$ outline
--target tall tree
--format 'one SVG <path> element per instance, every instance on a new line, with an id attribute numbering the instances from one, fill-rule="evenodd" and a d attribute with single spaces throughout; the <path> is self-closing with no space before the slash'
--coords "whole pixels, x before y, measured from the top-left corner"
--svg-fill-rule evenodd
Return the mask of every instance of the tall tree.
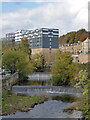
<path id="1" fill-rule="evenodd" d="M 83 114 L 85 118 L 85 120 L 89 120 L 90 110 L 89 109 L 90 105 L 89 100 L 89 93 L 88 95 L 89 91 L 90 88 L 89 87 L 90 84 L 87 72 L 86 70 L 81 70 L 79 73 L 77 79 L 76 77 L 77 82 L 75 86 L 76 88 L 80 87 L 82 89 L 82 93 L 83 93 L 80 98 L 80 101 L 78 106 L 81 111 L 82 109 Z"/>
<path id="2" fill-rule="evenodd" d="M 40 54 L 36 54 L 33 56 L 32 63 L 33 61 L 34 71 L 38 72 L 36 71 L 44 71 L 46 67 L 46 62 L 44 56 Z"/>
<path id="3" fill-rule="evenodd" d="M 23 38 L 21 42 L 21 49 L 25 51 L 24 52 L 28 53 L 29 57 L 29 59 L 31 59 L 30 55 L 31 57 L 31 48 L 29 46 L 29 40 L 27 38 Z"/>
<path id="4" fill-rule="evenodd" d="M 24 51 L 28 53 L 29 45 L 29 40 L 27 38 L 23 38 L 21 41 L 21 47 L 22 47 Z"/>
<path id="5" fill-rule="evenodd" d="M 69 85 L 71 80 L 73 79 L 76 72 L 75 63 L 73 63 L 73 58 L 71 57 L 71 53 L 67 52 L 64 52 L 58 51 L 56 55 L 56 60 L 54 66 L 52 70 L 52 76 L 53 84 L 56 85 Z"/>
<path id="6" fill-rule="evenodd" d="M 29 56 L 23 51 L 19 50 L 15 50 L 11 49 L 7 51 L 2 57 L 3 64 L 6 68 L 7 69 L 11 71 L 11 73 L 13 73 L 17 71 L 20 73 L 26 74 L 30 74 L 32 70 L 32 66 L 29 60 Z"/>

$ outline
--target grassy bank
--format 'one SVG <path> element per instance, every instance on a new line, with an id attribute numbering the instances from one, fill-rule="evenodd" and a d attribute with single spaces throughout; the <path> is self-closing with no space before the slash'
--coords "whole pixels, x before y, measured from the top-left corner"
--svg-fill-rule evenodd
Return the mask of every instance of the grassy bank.
<path id="1" fill-rule="evenodd" d="M 5 95 L 3 96 L 2 105 L 2 115 L 6 115 L 15 114 L 17 110 L 21 111 L 22 112 L 27 112 L 28 111 L 36 105 L 42 103 L 47 100 L 47 96 L 31 96 L 33 97 L 27 96 L 23 96 L 9 95 Z"/>

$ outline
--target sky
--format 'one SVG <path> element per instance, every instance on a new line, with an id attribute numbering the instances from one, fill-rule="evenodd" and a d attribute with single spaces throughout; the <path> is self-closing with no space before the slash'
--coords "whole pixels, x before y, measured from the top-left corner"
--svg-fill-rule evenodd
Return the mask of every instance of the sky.
<path id="1" fill-rule="evenodd" d="M 87 30 L 88 30 L 88 4 L 89 0 L 32 0 L 34 1 L 28 0 L 2 0 L 4 1 L 0 3 L 0 25 L 0 33 L 3 32 L 0 35 L 0 37 L 5 37 L 5 34 L 10 32 L 14 32 L 21 29 L 33 29 L 45 27 L 50 28 L 58 28 L 59 30 L 59 34 L 60 36 L 69 32 L 78 30 L 83 28 Z"/>

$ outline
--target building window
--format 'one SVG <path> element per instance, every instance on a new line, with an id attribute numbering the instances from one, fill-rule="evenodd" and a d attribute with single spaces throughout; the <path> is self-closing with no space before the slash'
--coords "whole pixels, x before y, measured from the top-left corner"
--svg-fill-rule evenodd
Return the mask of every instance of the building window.
<path id="1" fill-rule="evenodd" d="M 51 39 L 50 37 L 50 41 L 51 43 Z"/>

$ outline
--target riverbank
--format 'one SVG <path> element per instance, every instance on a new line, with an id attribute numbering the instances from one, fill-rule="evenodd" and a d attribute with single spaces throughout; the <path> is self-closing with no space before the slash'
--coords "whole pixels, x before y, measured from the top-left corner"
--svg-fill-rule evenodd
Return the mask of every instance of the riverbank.
<path id="1" fill-rule="evenodd" d="M 40 104 L 45 102 L 43 101 L 46 101 L 48 99 L 47 96 L 44 95 L 40 96 L 36 96 L 36 95 L 31 97 L 29 96 L 24 96 L 10 95 L 5 95 L 3 96 L 2 105 L 2 116 L 5 115 L 3 116 L 8 115 L 15 114 L 17 110 L 18 110 L 22 112 L 27 112 L 31 110 L 29 109 L 32 109 L 35 105 Z"/>
<path id="2" fill-rule="evenodd" d="M 72 101 L 72 97 L 74 96 L 63 95 L 65 96 L 61 95 L 63 96 L 48 96 L 48 101 L 46 101 L 42 104 L 39 104 L 37 105 L 29 111 L 27 112 L 23 112 L 17 111 L 14 115 L 4 116 L 2 117 L 5 118 L 13 118 L 11 119 L 16 118 L 81 118 L 81 111 L 76 111 L 78 110 L 73 111 L 73 113 L 71 114 L 63 112 L 64 109 L 68 109 L 66 108 L 71 104 L 77 100 L 74 99 L 74 97 Z"/>

